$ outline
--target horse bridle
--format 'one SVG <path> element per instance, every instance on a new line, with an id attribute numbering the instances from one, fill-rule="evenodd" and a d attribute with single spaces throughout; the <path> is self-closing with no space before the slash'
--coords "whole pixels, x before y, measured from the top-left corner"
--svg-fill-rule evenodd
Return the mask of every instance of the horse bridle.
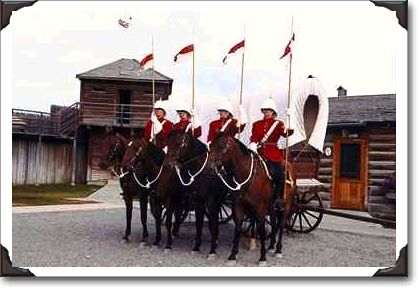
<path id="1" fill-rule="evenodd" d="M 191 174 L 190 170 L 187 171 L 190 177 L 189 182 L 185 182 L 182 178 L 179 166 L 176 160 L 175 163 L 175 170 L 182 185 L 185 186 L 190 186 L 195 180 L 195 178 L 201 174 L 207 164 L 209 157 L 209 153 L 210 152 L 206 151 L 206 157 L 204 162 L 202 166 L 198 170 L 195 174 Z M 178 149 L 185 148 L 187 145 L 186 133 L 184 133 L 181 140 L 181 144 Z M 201 154 L 197 156 L 186 161 L 181 164 L 185 165 L 187 163 L 191 162 L 201 157 L 203 155 Z"/>
<path id="2" fill-rule="evenodd" d="M 144 177 L 147 182 L 146 184 L 141 183 L 141 182 L 136 175 L 135 170 L 137 169 L 133 166 L 132 162 L 130 165 L 132 174 L 133 174 L 134 179 L 139 186 L 143 188 L 150 189 L 152 184 L 154 184 L 159 178 L 162 172 L 163 168 L 163 164 L 161 165 L 158 173 L 156 177 L 151 181 L 149 181 L 148 177 Z M 137 150 L 137 151 L 134 157 L 135 158 L 139 157 L 141 152 L 143 148 L 141 145 Z"/>
<path id="3" fill-rule="evenodd" d="M 230 186 L 221 173 L 219 172 L 217 167 L 214 168 L 216 174 L 221 180 L 225 186 L 231 190 L 236 191 L 240 190 L 241 188 L 249 182 L 253 175 L 254 167 L 254 156 L 252 152 L 251 155 L 251 162 L 248 177 L 241 183 L 237 182 L 237 181 L 234 176 L 232 177 L 234 182 L 237 186 L 235 187 Z M 230 142 L 227 141 L 226 147 L 221 150 L 221 154 L 222 156 L 226 154 L 231 145 L 230 146 Z M 224 166 L 221 167 L 224 169 Z"/>

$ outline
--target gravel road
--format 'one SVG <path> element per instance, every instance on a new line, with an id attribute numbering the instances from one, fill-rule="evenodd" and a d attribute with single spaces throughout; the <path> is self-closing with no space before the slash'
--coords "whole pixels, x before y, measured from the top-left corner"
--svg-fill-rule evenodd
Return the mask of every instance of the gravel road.
<path id="1" fill-rule="evenodd" d="M 140 246 L 141 229 L 138 209 L 134 210 L 132 242 L 125 242 L 122 238 L 125 226 L 124 207 L 110 207 L 106 209 L 67 210 L 60 212 L 54 211 L 50 212 L 20 213 L 13 213 L 13 266 L 23 267 L 114 266 L 225 266 L 232 238 L 233 224 L 229 223 L 220 227 L 219 245 L 215 259 L 206 259 L 209 248 L 209 235 L 207 226 L 204 227 L 204 235 L 201 253 L 195 254 L 191 253 L 195 229 L 193 221 L 184 223 L 181 229 L 179 238 L 175 239 L 172 251 L 165 253 L 163 248 L 165 243 L 165 228 L 162 226 L 163 240 L 160 247 Z M 320 228 L 308 234 L 286 235 L 284 239 L 284 257 L 280 259 L 268 256 L 267 266 L 304 266 L 314 267 L 351 266 L 373 267 L 382 266 L 394 266 L 396 257 L 395 244 L 395 230 L 382 228 L 378 225 L 342 219 L 326 215 Z M 259 250 L 247 251 L 242 244 L 238 256 L 237 266 L 258 266 Z M 149 215 L 150 244 L 154 239 L 154 219 Z"/>

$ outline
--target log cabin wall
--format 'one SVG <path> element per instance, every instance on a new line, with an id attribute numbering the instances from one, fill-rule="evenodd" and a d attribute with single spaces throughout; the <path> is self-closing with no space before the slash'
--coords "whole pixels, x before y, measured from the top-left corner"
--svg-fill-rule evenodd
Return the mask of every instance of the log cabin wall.
<path id="1" fill-rule="evenodd" d="M 332 195 L 333 155 L 333 143 L 335 139 L 342 136 L 342 129 L 346 129 L 349 133 L 348 137 L 368 139 L 368 188 L 365 192 L 365 196 L 366 202 L 364 207 L 367 208 L 367 204 L 373 202 L 379 202 L 382 196 L 374 195 L 368 195 L 368 190 L 373 189 L 375 187 L 380 187 L 386 176 L 396 172 L 396 132 L 395 123 L 379 123 L 375 124 L 370 124 L 364 127 L 356 128 L 340 127 L 342 128 L 328 128 L 324 146 L 324 149 L 330 148 L 332 153 L 329 157 L 324 153 L 321 155 L 319 163 L 318 178 L 324 185 L 324 192 L 320 193 L 326 207 L 331 207 Z"/>

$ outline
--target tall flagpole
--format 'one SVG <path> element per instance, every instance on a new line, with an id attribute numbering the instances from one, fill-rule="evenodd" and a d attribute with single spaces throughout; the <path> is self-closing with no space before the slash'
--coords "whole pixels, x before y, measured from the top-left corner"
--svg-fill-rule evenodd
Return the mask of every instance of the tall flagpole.
<path id="1" fill-rule="evenodd" d="M 194 29 L 193 32 L 193 43 L 192 66 L 192 107 L 194 110 L 195 104 L 195 52 L 194 33 Z"/>
<path id="2" fill-rule="evenodd" d="M 242 56 L 241 67 L 241 75 L 240 82 L 239 101 L 239 109 L 242 104 L 242 99 L 243 85 L 244 67 L 245 49 L 246 44 L 245 39 L 245 25 L 244 23 L 243 38 L 244 44 Z M 240 128 L 242 123 L 240 121 L 241 117 L 240 112 L 240 108 L 239 111 L 239 117 L 238 121 L 239 127 L 238 139 L 240 140 L 241 133 Z"/>
<path id="3" fill-rule="evenodd" d="M 151 42 L 152 50 L 152 58 L 153 56 L 152 63 L 152 109 L 153 109 L 152 113 L 154 113 L 155 97 L 155 68 L 154 64 L 155 60 L 154 49 L 154 36 L 152 36 L 152 44 Z M 155 126 L 153 123 L 152 128 L 153 141 L 155 145 L 156 144 L 156 140 L 154 134 L 155 130 Z"/>
<path id="4" fill-rule="evenodd" d="M 289 145 L 288 131 L 290 123 L 290 114 L 289 114 L 291 98 L 291 91 L 290 93 L 291 87 L 291 82 L 292 62 L 292 51 L 291 49 L 290 57 L 288 87 L 287 107 L 286 114 L 286 137 L 285 158 L 285 165 L 284 169 L 285 179 L 284 191 L 283 196 L 284 194 L 284 199 L 287 200 L 288 196 L 286 193 L 287 180 L 287 176 L 288 168 L 287 170 L 288 159 L 289 149 L 288 145 Z M 291 36 L 291 40 L 293 36 L 293 15 L 292 18 L 291 32 Z"/>
<path id="5" fill-rule="evenodd" d="M 152 35 L 152 58 L 153 56 L 152 63 L 152 87 L 153 105 L 154 107 L 155 99 L 155 72 L 154 61 L 155 63 L 154 57 L 155 59 L 154 50 L 154 38 Z"/>
<path id="6" fill-rule="evenodd" d="M 192 39 L 193 50 L 192 53 L 192 108 L 194 111 L 195 105 L 195 35 L 194 30 L 193 28 Z M 192 115 L 192 135 L 194 135 L 194 129 L 195 115 Z"/>

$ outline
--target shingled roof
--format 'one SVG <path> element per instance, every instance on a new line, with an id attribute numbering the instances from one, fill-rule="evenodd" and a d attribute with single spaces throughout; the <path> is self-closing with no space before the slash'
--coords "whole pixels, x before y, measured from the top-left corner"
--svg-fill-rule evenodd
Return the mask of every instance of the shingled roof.
<path id="1" fill-rule="evenodd" d="M 76 77 L 81 80 L 84 79 L 114 80 L 118 80 L 140 82 L 147 82 L 152 80 L 152 69 L 140 70 L 140 63 L 135 59 L 126 59 L 122 58 L 118 60 L 93 69 L 83 73 L 77 74 Z M 155 81 L 160 82 L 171 82 L 174 80 L 166 76 L 155 70 Z"/>
<path id="2" fill-rule="evenodd" d="M 396 94 L 384 94 L 382 95 L 349 96 L 329 98 L 329 116 L 328 125 L 333 126 L 356 125 L 362 125 L 368 122 L 396 122 Z"/>

